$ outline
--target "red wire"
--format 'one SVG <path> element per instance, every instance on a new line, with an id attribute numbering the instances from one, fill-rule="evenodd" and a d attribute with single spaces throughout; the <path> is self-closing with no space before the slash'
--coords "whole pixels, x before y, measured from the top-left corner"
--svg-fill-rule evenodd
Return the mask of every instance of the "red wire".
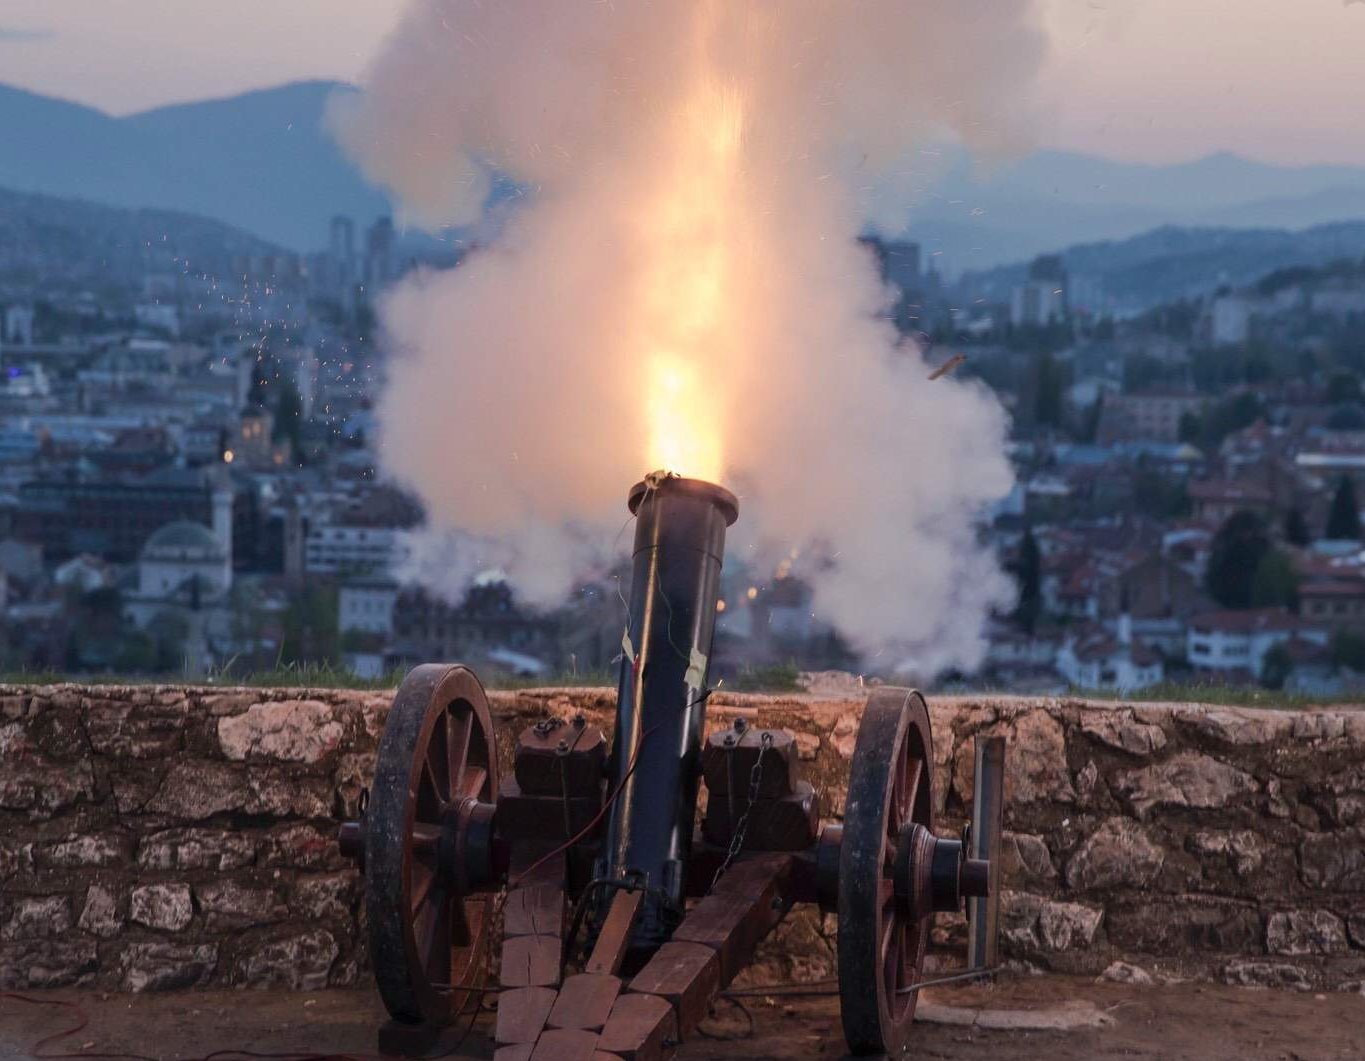
<path id="1" fill-rule="evenodd" d="M 565 852 L 595 828 L 614 804 L 638 763 L 639 754 L 646 740 L 664 724 L 662 720 L 642 733 L 634 748 L 626 770 L 610 796 L 604 802 L 602 807 L 586 826 L 568 840 L 534 862 L 515 877 L 509 880 L 507 888 L 509 892 L 514 889 L 535 870 L 560 854 Z"/>

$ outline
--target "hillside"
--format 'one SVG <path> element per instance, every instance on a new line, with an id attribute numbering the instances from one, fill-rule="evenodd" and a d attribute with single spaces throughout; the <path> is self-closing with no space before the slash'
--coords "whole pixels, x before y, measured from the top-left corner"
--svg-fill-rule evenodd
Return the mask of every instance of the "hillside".
<path id="1" fill-rule="evenodd" d="M 1295 265 L 1318 266 L 1343 258 L 1359 259 L 1365 255 L 1365 220 L 1320 225 L 1302 230 L 1162 227 L 1130 239 L 1073 245 L 1060 252 L 1072 276 L 1097 281 L 1106 298 L 1125 309 L 1136 309 L 1206 293 L 1224 284 L 1236 287 L 1248 284 L 1275 270 Z M 973 294 L 998 299 L 1007 298 L 1012 288 L 1025 278 L 1027 266 L 1022 262 L 963 276 L 962 286 Z"/>
<path id="2" fill-rule="evenodd" d="M 236 257 L 278 254 L 281 248 L 219 221 L 178 211 L 155 209 L 123 209 L 78 200 L 17 192 L 0 188 L 0 280 L 17 283 L 43 281 L 46 286 L 96 287 L 136 285 L 145 274 L 188 272 L 227 276 Z"/>
<path id="3" fill-rule="evenodd" d="M 338 83 L 317 81 L 284 85 L 225 99 L 186 103 L 117 119 L 94 109 L 0 85 L 0 186 L 127 207 L 156 206 L 211 216 L 298 251 L 325 246 L 332 215 L 349 214 L 361 227 L 392 209 L 385 195 L 364 180 L 321 126 L 327 100 L 333 93 L 355 91 Z M 1342 166 L 1274 166 L 1223 153 L 1179 165 L 1146 165 L 1046 150 L 990 166 L 971 159 L 960 147 L 925 146 L 908 170 L 912 204 L 905 216 L 909 233 L 952 275 L 967 269 L 986 269 L 1063 246 L 1127 239 L 1162 226 L 1299 229 L 1365 215 L 1365 169 Z"/>
<path id="4" fill-rule="evenodd" d="M 5 150 L 0 152 L 0 187 L 128 207 L 159 206 L 212 217 L 299 251 L 325 246 L 330 217 L 344 212 L 363 224 L 391 211 L 385 196 L 365 182 L 323 130 L 321 120 L 327 96 L 346 87 L 327 82 L 291 84 L 228 99 L 168 107 L 118 119 L 92 109 L 0 86 L 0 129 L 4 130 Z"/>

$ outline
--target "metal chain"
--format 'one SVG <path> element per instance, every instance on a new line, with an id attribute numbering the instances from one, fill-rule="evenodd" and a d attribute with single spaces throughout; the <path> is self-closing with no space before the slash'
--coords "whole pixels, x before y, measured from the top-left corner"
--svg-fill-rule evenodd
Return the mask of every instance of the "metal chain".
<path id="1" fill-rule="evenodd" d="M 734 826 L 731 840 L 726 856 L 713 878 L 711 889 L 713 890 L 723 875 L 729 868 L 742 848 L 745 840 L 750 813 L 758 797 L 762 776 L 762 766 L 765 755 L 773 743 L 772 732 L 765 731 L 761 734 L 759 752 L 750 774 L 748 793 L 748 801 L 743 812 Z"/>

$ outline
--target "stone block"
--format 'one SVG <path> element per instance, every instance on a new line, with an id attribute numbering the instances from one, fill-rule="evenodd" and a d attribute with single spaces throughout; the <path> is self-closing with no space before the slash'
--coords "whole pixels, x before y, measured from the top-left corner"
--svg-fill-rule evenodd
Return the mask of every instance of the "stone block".
<path id="1" fill-rule="evenodd" d="M 93 751 L 110 759 L 165 759 L 183 749 L 189 705 L 183 696 L 175 703 L 142 705 L 119 700 L 92 700 L 86 713 L 86 727 Z"/>
<path id="2" fill-rule="evenodd" d="M 234 974 L 234 982 L 250 987 L 285 987 L 297 990 L 320 990 L 327 985 L 330 971 L 339 954 L 339 948 L 332 934 L 323 929 L 313 929 L 305 932 L 265 942 L 240 959 Z"/>
<path id="3" fill-rule="evenodd" d="M 135 992 L 169 990 L 201 987 L 208 983 L 216 968 L 218 956 L 217 945 L 212 943 L 194 944 L 182 944 L 166 942 L 134 942 L 125 946 L 119 958 L 122 989 Z"/>
<path id="4" fill-rule="evenodd" d="M 60 763 L 33 752 L 8 755 L 0 749 L 0 810 L 27 811 L 30 818 L 47 819 L 80 803 L 91 801 L 94 793 L 93 778 L 88 761 L 69 764 Z"/>
<path id="5" fill-rule="evenodd" d="M 1118 887 L 1138 888 L 1149 884 L 1160 873 L 1165 860 L 1165 853 L 1141 825 L 1128 818 L 1111 817 L 1107 819 L 1083 843 L 1071 858 L 1067 868 L 1067 881 L 1071 887 L 1082 891 Z"/>
<path id="6" fill-rule="evenodd" d="M 359 876 L 353 870 L 333 873 L 302 876 L 298 877 L 291 890 L 289 906 L 294 914 L 313 921 L 333 919 L 351 920 L 360 882 Z"/>
<path id="7" fill-rule="evenodd" d="M 84 905 L 78 921 L 78 927 L 86 932 L 105 939 L 112 938 L 122 931 L 125 921 L 118 895 L 113 889 L 96 883 L 87 889 Z"/>
<path id="8" fill-rule="evenodd" d="M 1021 885 L 1047 883 L 1056 880 L 1057 873 L 1044 837 L 1025 833 L 1003 832 L 1001 838 L 1000 863 L 1002 881 L 1015 888 Z"/>
<path id="9" fill-rule="evenodd" d="M 827 738 L 830 745 L 843 760 L 851 760 L 855 749 L 860 715 L 851 712 L 840 716 Z"/>
<path id="10" fill-rule="evenodd" d="M 1088 947 L 1093 941 L 1097 930 L 1104 916 L 1104 910 L 1077 903 L 1046 901 L 1042 904 L 1038 917 L 1038 937 L 1045 951 L 1054 952 L 1068 951 Z"/>
<path id="11" fill-rule="evenodd" d="M 0 882 L 20 874 L 30 873 L 34 870 L 33 843 L 14 844 L 0 843 Z"/>
<path id="12" fill-rule="evenodd" d="M 1106 929 L 1109 940 L 1123 952 L 1182 957 L 1206 952 L 1254 954 L 1261 951 L 1263 936 L 1262 916 L 1253 905 L 1195 895 L 1183 895 L 1145 902 L 1111 904 L 1106 913 Z"/>
<path id="13" fill-rule="evenodd" d="M 172 766 L 158 792 L 150 801 L 147 808 L 149 812 L 185 820 L 202 820 L 224 812 L 311 818 L 329 816 L 331 808 L 331 787 L 325 780 L 299 777 L 281 768 L 259 767 L 247 770 L 244 766 L 206 761 L 179 761 Z"/>
<path id="14" fill-rule="evenodd" d="M 1294 723 L 1288 713 L 1229 707 L 1208 707 L 1203 705 L 1180 711 L 1176 717 L 1183 727 L 1199 735 L 1224 744 L 1241 747 L 1276 744 L 1290 735 Z"/>
<path id="15" fill-rule="evenodd" d="M 244 713 L 219 718 L 217 725 L 219 745 L 224 755 L 231 760 L 269 761 L 312 764 L 322 761 L 335 753 L 344 735 L 344 726 L 336 720 L 333 706 L 316 700 L 288 700 L 280 702 L 252 704 Z"/>
<path id="16" fill-rule="evenodd" d="M 1316 834 L 1306 837 L 1300 847 L 1300 863 L 1303 882 L 1310 887 L 1355 892 L 1365 891 L 1365 835 L 1358 831 L 1350 832 L 1343 830 L 1337 832 Z"/>
<path id="17" fill-rule="evenodd" d="M 1266 937 L 1267 950 L 1272 954 L 1294 956 L 1340 953 L 1348 949 L 1346 926 L 1342 919 L 1326 910 L 1316 909 L 1273 913 L 1267 922 Z"/>
<path id="18" fill-rule="evenodd" d="M 282 921 L 288 914 L 288 910 L 271 887 L 250 887 L 232 878 L 195 885 L 194 895 L 211 931 L 245 928 Z"/>
<path id="19" fill-rule="evenodd" d="M 1121 961 L 1115 961 L 1106 967 L 1099 979 L 1109 982 L 1138 985 L 1151 985 L 1154 981 L 1150 973 L 1138 966 Z"/>
<path id="20" fill-rule="evenodd" d="M 184 883 L 146 885 L 132 889 L 130 900 L 130 917 L 132 921 L 159 930 L 175 932 L 187 927 L 193 917 L 193 910 L 190 887 Z"/>
<path id="21" fill-rule="evenodd" d="M 292 824 L 271 829 L 264 837 L 261 846 L 259 861 L 261 866 L 304 869 L 340 869 L 349 864 L 340 856 L 333 831 L 324 832 L 310 825 Z"/>
<path id="22" fill-rule="evenodd" d="M 1187 841 L 1187 848 L 1202 860 L 1223 859 L 1240 875 L 1248 875 L 1260 869 L 1270 848 L 1269 844 L 1259 833 L 1249 830 L 1235 831 L 1199 831 L 1192 834 Z"/>
<path id="23" fill-rule="evenodd" d="M 71 761 L 87 757 L 90 750 L 81 722 L 80 709 L 73 705 L 44 711 L 34 716 L 28 724 L 28 736 L 44 755 L 59 761 Z"/>
<path id="24" fill-rule="evenodd" d="M 1081 716 L 1080 727 L 1082 732 L 1107 746 L 1124 752 L 1135 757 L 1148 757 L 1162 750 L 1167 742 L 1167 736 L 1161 726 L 1136 720 L 1130 711 L 1116 709 L 1111 711 L 1095 709 L 1084 711 Z"/>
<path id="25" fill-rule="evenodd" d="M 40 854 L 41 861 L 49 866 L 60 868 L 105 867 L 126 865 L 132 847 L 130 838 L 116 833 L 100 833 L 96 834 L 73 836 L 53 844 Z"/>
<path id="26" fill-rule="evenodd" d="M 96 946 L 94 941 L 43 939 L 31 941 L 10 943 L 0 949 L 0 988 L 54 988 L 81 984 L 92 978 L 99 965 Z"/>
<path id="27" fill-rule="evenodd" d="M 1183 752 L 1164 762 L 1140 769 L 1119 773 L 1114 785 L 1115 791 L 1129 801 L 1140 818 L 1145 818 L 1153 808 L 1164 806 L 1196 808 L 1200 809 L 1221 808 L 1238 799 L 1259 791 L 1260 785 L 1251 774 L 1209 756 L 1192 752 Z"/>
<path id="28" fill-rule="evenodd" d="M 223 871 L 237 869 L 251 864 L 256 854 L 256 842 L 251 836 L 228 830 L 194 828 L 184 828 L 160 831 L 144 839 L 140 844 L 137 861 L 142 868 L 160 870 L 204 870 Z"/>
<path id="29" fill-rule="evenodd" d="M 1242 960 L 1228 963 L 1221 971 L 1220 978 L 1224 983 L 1241 986 L 1260 987 L 1308 991 L 1313 989 L 1308 972 L 1300 966 L 1287 963 Z"/>
<path id="30" fill-rule="evenodd" d="M 72 923 L 71 900 L 65 895 L 19 897 L 13 901 L 8 918 L 0 929 L 0 939 L 5 941 L 59 938 L 68 932 Z"/>

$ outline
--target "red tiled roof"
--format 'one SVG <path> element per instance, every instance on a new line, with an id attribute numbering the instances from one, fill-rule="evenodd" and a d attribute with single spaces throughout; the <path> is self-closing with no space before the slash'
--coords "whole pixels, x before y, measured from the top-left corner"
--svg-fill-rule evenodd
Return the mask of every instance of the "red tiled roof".
<path id="1" fill-rule="evenodd" d="M 1273 498 L 1269 490 L 1257 484 L 1239 483 L 1223 480 L 1203 480 L 1190 483 L 1187 488 L 1190 499 L 1198 501 L 1246 502 L 1258 502 L 1269 503 Z"/>
<path id="2" fill-rule="evenodd" d="M 1284 608 L 1262 608 L 1246 610 L 1226 610 L 1208 613 L 1194 617 L 1190 622 L 1191 629 L 1202 632 L 1241 633 L 1247 634 L 1272 631 L 1294 631 L 1311 626 Z"/>

